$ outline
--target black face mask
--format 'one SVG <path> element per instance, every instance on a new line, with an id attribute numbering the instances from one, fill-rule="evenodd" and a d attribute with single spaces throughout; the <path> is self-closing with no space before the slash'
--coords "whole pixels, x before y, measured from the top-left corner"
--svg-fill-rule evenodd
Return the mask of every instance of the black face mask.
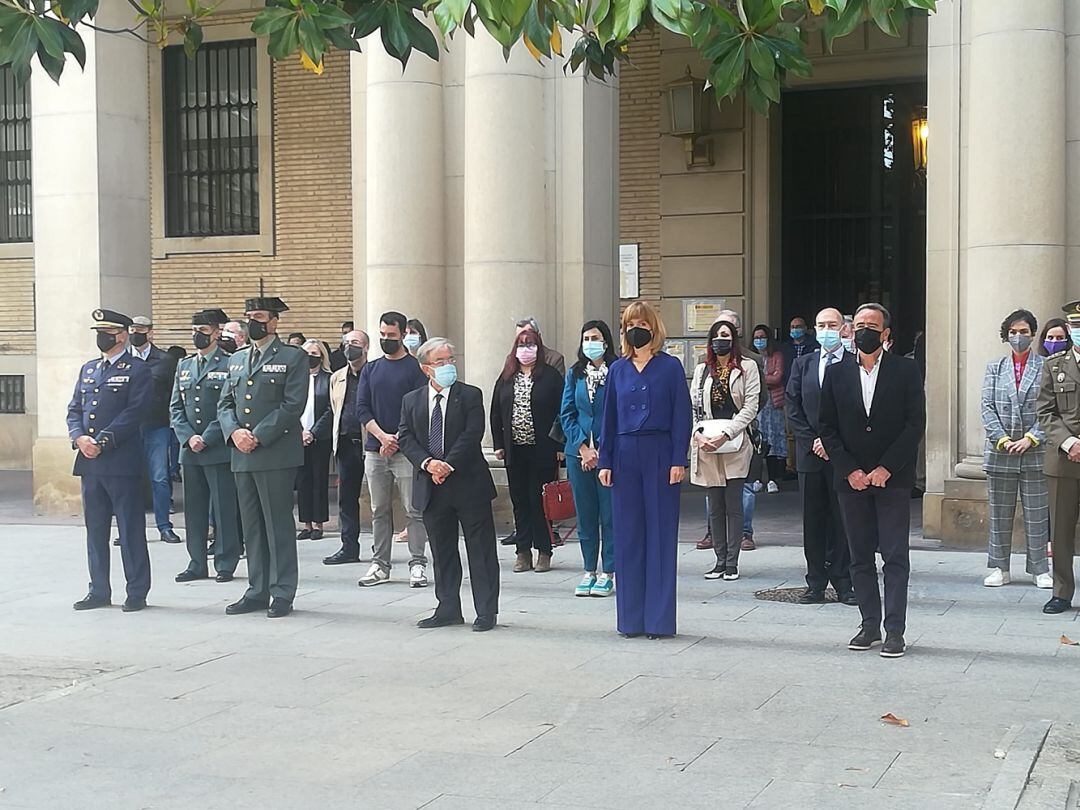
<path id="1" fill-rule="evenodd" d="M 264 339 L 269 334 L 266 323 L 257 320 L 249 319 L 247 323 L 249 336 L 252 340 L 257 341 Z"/>
<path id="2" fill-rule="evenodd" d="M 219 338 L 219 345 L 222 350 L 231 355 L 236 352 L 238 347 L 235 341 L 231 336 L 223 336 Z"/>
<path id="3" fill-rule="evenodd" d="M 99 350 L 103 352 L 108 352 L 116 346 L 117 340 L 117 336 L 100 330 L 96 332 L 96 344 Z"/>
<path id="4" fill-rule="evenodd" d="M 640 327 L 633 327 L 625 331 L 627 340 L 633 348 L 638 349 L 645 347 L 652 341 L 652 332 L 648 329 Z"/>
<path id="5" fill-rule="evenodd" d="M 200 350 L 206 349 L 212 343 L 212 336 L 201 332 L 193 332 L 193 343 L 196 348 Z"/>
<path id="6" fill-rule="evenodd" d="M 397 339 L 380 339 L 380 348 L 385 355 L 393 355 L 397 353 L 401 346 L 401 341 Z"/>
<path id="7" fill-rule="evenodd" d="M 730 353 L 732 346 L 732 340 L 729 338 L 716 338 L 712 341 L 711 346 L 713 351 L 716 356 L 725 356 Z"/>
<path id="8" fill-rule="evenodd" d="M 135 332 L 130 334 L 129 341 L 133 347 L 140 348 L 146 344 L 149 336 L 145 333 Z"/>
<path id="9" fill-rule="evenodd" d="M 365 356 L 366 351 L 362 347 L 351 344 L 345 344 L 343 348 L 344 355 L 347 361 L 352 362 L 357 362 Z"/>
<path id="10" fill-rule="evenodd" d="M 322 364 L 322 360 L 321 356 L 309 355 L 309 368 L 313 369 L 318 367 Z"/>
<path id="11" fill-rule="evenodd" d="M 856 347 L 865 354 L 871 354 L 877 351 L 882 345 L 882 333 L 865 327 L 855 330 L 854 339 Z"/>

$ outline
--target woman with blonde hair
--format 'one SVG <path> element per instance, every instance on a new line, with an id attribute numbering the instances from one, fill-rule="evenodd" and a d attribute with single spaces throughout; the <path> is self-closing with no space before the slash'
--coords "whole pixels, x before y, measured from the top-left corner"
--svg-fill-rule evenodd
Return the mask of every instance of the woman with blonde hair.
<path id="1" fill-rule="evenodd" d="M 601 484 L 612 487 L 612 508 L 615 537 L 615 571 L 619 587 L 616 593 L 618 631 L 625 636 L 659 638 L 676 634 L 676 579 L 680 486 L 684 478 L 691 431 L 691 404 L 683 366 L 679 361 L 661 350 L 667 333 L 654 306 L 638 300 L 627 307 L 621 319 L 621 357 L 611 364 L 607 378 L 599 462 Z"/>
<path id="2" fill-rule="evenodd" d="M 332 451 L 332 433 L 333 419 L 329 393 L 330 365 L 328 352 L 321 341 L 310 339 L 304 342 L 302 348 L 309 356 L 309 379 L 307 404 L 301 416 L 302 438 L 304 449 L 304 464 L 299 469 L 297 477 L 298 505 L 298 519 L 305 527 L 299 531 L 297 538 L 318 540 L 323 537 L 323 524 L 329 520 L 329 464 Z"/>

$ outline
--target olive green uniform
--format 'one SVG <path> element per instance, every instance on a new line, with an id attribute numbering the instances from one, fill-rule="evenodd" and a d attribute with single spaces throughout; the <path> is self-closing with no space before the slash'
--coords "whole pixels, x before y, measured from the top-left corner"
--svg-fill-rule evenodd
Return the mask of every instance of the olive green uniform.
<path id="1" fill-rule="evenodd" d="M 307 354 L 297 347 L 287 346 L 274 336 L 261 348 L 252 344 L 229 357 L 228 382 L 219 401 L 218 411 L 222 432 L 228 442 L 234 430 L 243 429 L 251 430 L 260 444 L 249 454 L 232 447 L 231 468 L 235 476 L 248 563 L 249 587 L 243 598 L 256 603 L 268 603 L 271 598 L 293 601 L 297 587 L 298 568 L 293 511 L 293 494 L 296 474 L 304 459 L 300 418 L 306 404 L 309 372 Z"/>
<path id="2" fill-rule="evenodd" d="M 170 406 L 171 426 L 181 446 L 180 461 L 183 468 L 184 505 L 187 549 L 190 557 L 188 571 L 199 576 L 208 574 L 207 537 L 211 505 L 216 519 L 217 550 L 214 567 L 218 573 L 233 574 L 240 558 L 240 539 L 236 487 L 231 467 L 231 452 L 221 428 L 217 412 L 219 399 L 229 380 L 229 356 L 216 346 L 204 359 L 199 354 L 180 360 L 174 382 Z M 189 441 L 195 435 L 201 436 L 206 446 L 201 452 L 190 449 Z"/>

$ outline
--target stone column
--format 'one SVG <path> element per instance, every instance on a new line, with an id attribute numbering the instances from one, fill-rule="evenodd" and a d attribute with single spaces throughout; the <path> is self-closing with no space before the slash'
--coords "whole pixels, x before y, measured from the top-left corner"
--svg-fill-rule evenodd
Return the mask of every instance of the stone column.
<path id="1" fill-rule="evenodd" d="M 90 328 L 92 310 L 101 305 L 130 314 L 150 311 L 150 209 L 147 152 L 149 142 L 147 68 L 148 46 L 135 38 L 80 30 L 88 51 L 85 72 L 71 59 L 58 86 L 35 63 L 32 81 L 32 155 L 35 259 L 36 319 L 41 328 L 37 338 L 38 428 L 33 460 L 35 509 L 43 513 L 81 513 L 78 481 L 71 474 L 74 455 L 67 437 L 65 417 L 80 365 L 98 354 Z M 121 0 L 104 0 L 94 22 L 103 28 L 129 26 L 131 9 Z"/>
<path id="2" fill-rule="evenodd" d="M 1066 204 L 1067 220 L 1066 283 L 1065 298 L 1070 301 L 1080 298 L 1080 3 L 1065 1 L 1065 45 L 1066 95 L 1064 103 L 1066 119 L 1066 165 L 1067 197 Z"/>
<path id="3" fill-rule="evenodd" d="M 523 47 L 515 47 L 506 62 L 501 46 L 481 28 L 466 46 L 464 181 L 464 331 L 468 354 L 467 381 L 480 387 L 489 395 L 512 340 L 515 319 L 532 314 L 543 324 L 554 324 L 554 279 L 546 252 L 548 235 L 545 182 L 545 154 L 548 141 L 544 85 L 548 70 L 537 63 Z"/>
<path id="4" fill-rule="evenodd" d="M 1016 305 L 1031 309 L 1041 320 L 1059 314 L 1065 291 L 1065 49 L 1063 0 L 1032 0 L 1022 3 L 1001 3 L 994 0 L 967 2 L 971 19 L 969 124 L 967 172 L 967 264 L 961 275 L 960 390 L 961 478 L 980 466 L 984 440 L 980 414 L 980 389 L 986 362 L 1003 351 L 997 333 L 1003 316 Z"/>
<path id="5" fill-rule="evenodd" d="M 367 320 L 367 147 L 367 47 L 364 52 L 350 52 L 349 57 L 350 83 L 350 144 L 351 150 L 353 265 L 353 320 L 358 328 L 367 331 L 373 329 Z M 368 47 L 381 45 L 376 40 L 368 39 Z"/>
<path id="6" fill-rule="evenodd" d="M 441 335 L 446 329 L 446 287 L 444 229 L 443 108 L 440 64 L 415 51 L 405 71 L 377 40 L 370 42 L 366 54 L 367 84 L 366 117 L 366 324 L 377 350 L 378 316 L 386 310 L 397 310 L 423 321 L 430 335 Z"/>

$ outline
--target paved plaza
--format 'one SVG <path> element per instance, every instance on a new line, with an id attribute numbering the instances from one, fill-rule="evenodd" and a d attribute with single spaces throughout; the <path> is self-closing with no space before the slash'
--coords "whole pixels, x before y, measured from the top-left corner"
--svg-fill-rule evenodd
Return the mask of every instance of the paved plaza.
<path id="1" fill-rule="evenodd" d="M 615 600 L 573 598 L 580 558 L 573 542 L 557 552 L 551 573 L 509 574 L 513 549 L 502 548 L 502 611 L 496 632 L 471 633 L 469 625 L 421 632 L 413 624 L 434 606 L 433 591 L 408 589 L 401 564 L 391 584 L 361 591 L 355 583 L 365 566 L 324 567 L 319 560 L 337 547 L 336 537 L 301 544 L 301 585 L 292 617 L 224 616 L 245 582 L 174 584 L 186 561 L 183 547 L 151 542 L 155 581 L 147 611 L 130 615 L 114 608 L 75 614 L 70 603 L 85 593 L 84 534 L 79 526 L 0 524 L 0 781 L 0 808 L 430 808 L 434 809 L 820 807 L 1071 808 L 1080 782 L 1080 647 L 1063 645 L 1061 636 L 1080 640 L 1075 612 L 1052 618 L 1039 612 L 1047 593 L 1024 583 L 994 590 L 981 587 L 984 554 L 922 549 L 914 552 L 907 656 L 895 661 L 845 649 L 858 624 L 857 608 L 834 604 L 810 607 L 757 600 L 755 591 L 801 584 L 802 551 L 759 532 L 760 549 L 743 555 L 739 582 L 704 581 L 713 554 L 693 549 L 696 529 L 686 530 L 680 553 L 678 638 L 659 641 L 621 639 L 614 631 Z M 114 589 L 122 595 L 118 549 L 114 551 Z M 887 712 L 907 721 L 907 727 L 882 722 Z"/>

